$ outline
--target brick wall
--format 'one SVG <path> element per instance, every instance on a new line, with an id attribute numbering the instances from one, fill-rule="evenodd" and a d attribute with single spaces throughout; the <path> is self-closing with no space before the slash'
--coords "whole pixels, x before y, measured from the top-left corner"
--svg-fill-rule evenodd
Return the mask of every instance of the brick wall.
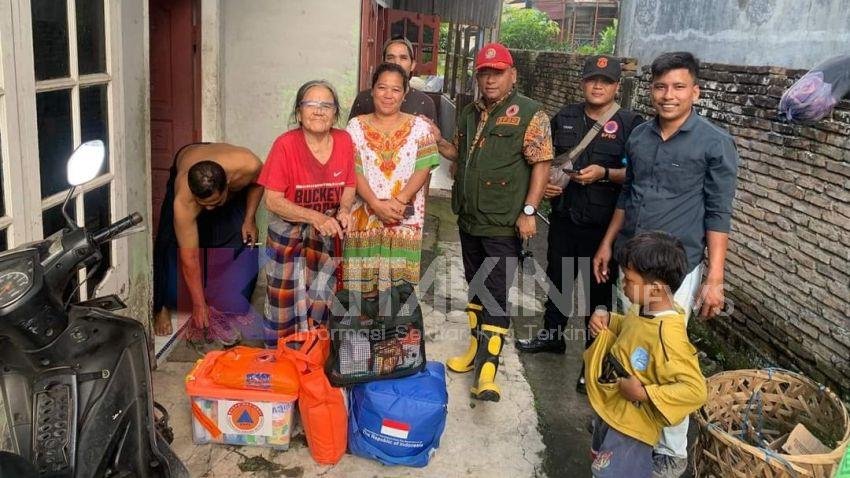
<path id="1" fill-rule="evenodd" d="M 732 317 L 711 322 L 712 326 L 735 335 L 781 366 L 797 369 L 850 397 L 850 101 L 842 101 L 829 117 L 811 126 L 785 124 L 774 119 L 781 93 L 805 72 L 780 68 L 702 64 L 701 81 L 702 94 L 697 111 L 734 135 L 741 159 L 727 266 L 727 295 L 735 305 Z M 520 90 L 545 104 L 550 114 L 565 103 L 579 100 L 578 80 L 583 58 L 573 55 L 516 51 Z M 630 78 L 623 82 L 622 102 L 650 117 L 652 111 L 647 97 L 649 76 L 646 68 L 636 69 L 632 61 L 625 62 Z"/>

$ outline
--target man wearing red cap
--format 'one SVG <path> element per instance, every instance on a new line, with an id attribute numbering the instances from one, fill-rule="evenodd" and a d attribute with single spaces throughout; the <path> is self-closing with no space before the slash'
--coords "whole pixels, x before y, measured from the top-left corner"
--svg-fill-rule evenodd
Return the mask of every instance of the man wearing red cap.
<path id="1" fill-rule="evenodd" d="M 457 163 L 452 195 L 452 207 L 458 218 L 465 276 L 469 286 L 469 303 L 466 308 L 471 332 L 470 344 L 466 352 L 447 361 L 448 368 L 455 372 L 475 371 L 475 383 L 471 390 L 473 398 L 491 401 L 500 400 L 500 390 L 495 381 L 499 357 L 510 323 L 507 302 L 507 292 L 517 267 L 520 242 L 536 235 L 535 214 L 548 180 L 553 151 L 549 120 L 538 103 L 518 93 L 514 88 L 517 76 L 509 50 L 501 44 L 493 43 L 482 47 L 475 59 L 476 79 L 481 95 L 479 100 L 465 107 L 460 113 L 455 138 L 451 143 L 438 136 L 438 147 L 442 155 Z"/>

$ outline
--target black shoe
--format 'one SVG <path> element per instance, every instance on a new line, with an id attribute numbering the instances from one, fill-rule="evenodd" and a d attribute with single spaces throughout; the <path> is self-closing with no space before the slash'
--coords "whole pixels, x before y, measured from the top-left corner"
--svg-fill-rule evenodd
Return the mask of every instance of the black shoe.
<path id="1" fill-rule="evenodd" d="M 566 349 L 566 344 L 563 338 L 545 339 L 537 337 L 530 339 L 519 339 L 515 341 L 515 345 L 518 350 L 522 352 L 529 353 L 550 352 L 548 353 L 564 354 Z"/>
<path id="2" fill-rule="evenodd" d="M 583 376 L 582 376 L 577 380 L 575 388 L 576 392 L 583 395 L 587 395 L 585 380 Z"/>

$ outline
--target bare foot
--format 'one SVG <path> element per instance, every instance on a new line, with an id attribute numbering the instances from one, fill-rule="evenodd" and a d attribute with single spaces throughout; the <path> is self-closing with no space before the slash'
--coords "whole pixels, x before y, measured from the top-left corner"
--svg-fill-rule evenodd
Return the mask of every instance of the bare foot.
<path id="1" fill-rule="evenodd" d="M 172 327 L 170 310 L 165 307 L 163 307 L 159 313 L 155 316 L 154 323 L 154 334 L 158 336 L 164 336 L 171 335 L 173 331 Z"/>

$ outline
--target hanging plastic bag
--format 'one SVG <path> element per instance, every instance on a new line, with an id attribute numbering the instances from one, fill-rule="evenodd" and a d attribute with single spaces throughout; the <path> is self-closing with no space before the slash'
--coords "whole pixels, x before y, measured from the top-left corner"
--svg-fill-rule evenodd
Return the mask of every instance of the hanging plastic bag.
<path id="1" fill-rule="evenodd" d="M 780 100 L 779 107 L 780 117 L 788 121 L 804 123 L 817 122 L 829 114 L 836 103 L 850 92 L 850 55 L 839 55 L 831 58 L 819 64 L 808 72 L 785 91 Z"/>
<path id="2" fill-rule="evenodd" d="M 298 402 L 299 413 L 303 424 L 310 453 L 316 462 L 322 464 L 336 464 L 345 453 L 347 446 L 348 413 L 342 389 L 332 387 L 325 373 L 324 366 L 330 352 L 330 340 L 328 332 L 323 326 L 296 333 L 280 339 L 277 348 L 278 354 L 293 361 L 300 374 L 300 392 Z"/>

